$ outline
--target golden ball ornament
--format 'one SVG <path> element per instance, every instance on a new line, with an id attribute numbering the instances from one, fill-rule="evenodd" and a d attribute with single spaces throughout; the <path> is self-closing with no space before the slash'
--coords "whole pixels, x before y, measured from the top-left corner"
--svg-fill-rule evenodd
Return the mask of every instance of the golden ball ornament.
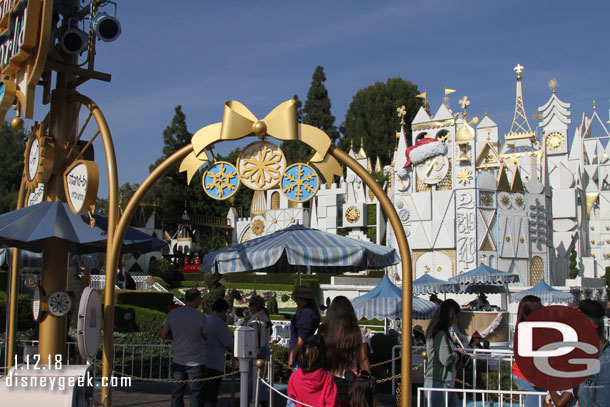
<path id="1" fill-rule="evenodd" d="M 258 368 L 262 368 L 264 365 L 264 360 L 260 359 L 257 359 L 256 362 L 256 367 Z"/>
<path id="2" fill-rule="evenodd" d="M 16 130 L 20 130 L 24 128 L 24 120 L 20 117 L 16 117 L 11 120 L 11 127 Z"/>
<path id="3" fill-rule="evenodd" d="M 265 135 L 267 131 L 267 127 L 264 121 L 256 121 L 252 126 L 252 131 L 255 135 L 260 137 Z"/>

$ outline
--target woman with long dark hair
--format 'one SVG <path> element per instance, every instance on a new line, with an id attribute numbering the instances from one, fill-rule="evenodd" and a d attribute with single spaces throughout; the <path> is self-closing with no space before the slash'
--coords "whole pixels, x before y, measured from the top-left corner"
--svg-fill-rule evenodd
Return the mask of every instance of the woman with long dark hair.
<path id="1" fill-rule="evenodd" d="M 453 300 L 449 299 L 442 302 L 438 308 L 429 325 L 426 331 L 426 343 L 428 363 L 426 367 L 424 387 L 433 388 L 453 388 L 455 376 L 455 364 L 464 353 L 463 349 L 454 350 L 450 337 L 449 331 L 450 327 L 456 324 L 460 310 L 459 304 Z M 430 406 L 445 406 L 453 407 L 457 405 L 457 395 L 452 392 L 429 392 Z"/>
<path id="2" fill-rule="evenodd" d="M 334 298 L 326 312 L 326 318 L 320 329 L 320 333 L 325 342 L 326 352 L 326 368 L 329 373 L 334 376 L 338 391 L 338 398 L 347 405 L 349 385 L 344 376 L 347 371 L 357 371 L 358 366 L 363 371 L 370 372 L 370 366 L 366 350 L 366 346 L 351 302 L 344 296 L 339 296 Z"/>
<path id="3" fill-rule="evenodd" d="M 518 307 L 517 318 L 515 325 L 515 335 L 517 332 L 519 323 L 523 321 L 536 310 L 543 308 L 543 306 L 539 297 L 531 295 L 527 295 L 521 299 Z M 514 382 L 520 391 L 544 391 L 544 390 L 533 386 L 525 377 L 520 370 L 515 361 L 512 368 L 513 378 Z M 533 407 L 539 405 L 539 396 L 531 396 L 525 395 L 523 399 L 525 407 Z"/>

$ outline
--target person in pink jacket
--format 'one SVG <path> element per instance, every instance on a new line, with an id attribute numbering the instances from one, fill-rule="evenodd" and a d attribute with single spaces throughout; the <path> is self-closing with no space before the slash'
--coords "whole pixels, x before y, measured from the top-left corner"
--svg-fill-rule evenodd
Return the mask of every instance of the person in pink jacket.
<path id="1" fill-rule="evenodd" d="M 296 407 L 304 407 L 299 402 L 312 406 L 319 407 L 338 407 L 337 390 L 333 377 L 322 368 L 325 352 L 323 342 L 321 336 L 315 335 L 306 339 L 297 357 L 299 369 L 293 372 L 288 383 L 288 396 L 296 401 Z"/>

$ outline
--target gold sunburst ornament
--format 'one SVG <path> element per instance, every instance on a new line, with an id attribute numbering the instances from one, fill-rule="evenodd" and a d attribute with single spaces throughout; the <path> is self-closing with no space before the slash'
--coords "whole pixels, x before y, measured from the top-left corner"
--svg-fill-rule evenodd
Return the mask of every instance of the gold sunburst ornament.
<path id="1" fill-rule="evenodd" d="M 286 160 L 284 155 L 280 148 L 274 144 L 266 141 L 252 143 L 245 148 L 240 155 L 237 162 L 237 166 L 241 182 L 249 188 L 255 190 L 266 190 L 275 186 L 280 182 L 281 176 L 286 167 Z"/>
<path id="2" fill-rule="evenodd" d="M 260 236 L 264 231 L 264 223 L 261 219 L 257 219 L 252 222 L 252 227 L 251 227 L 253 235 Z"/>
<path id="3" fill-rule="evenodd" d="M 472 172 L 470 169 L 462 169 L 457 173 L 458 183 L 459 183 L 465 186 L 465 185 L 469 184 L 473 177 Z"/>

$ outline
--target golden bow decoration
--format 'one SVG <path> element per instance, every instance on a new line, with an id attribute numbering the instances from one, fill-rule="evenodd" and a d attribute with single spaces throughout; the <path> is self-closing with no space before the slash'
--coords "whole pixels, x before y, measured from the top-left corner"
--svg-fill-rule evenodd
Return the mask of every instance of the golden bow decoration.
<path id="1" fill-rule="evenodd" d="M 238 101 L 229 101 L 225 103 L 222 122 L 206 126 L 196 132 L 191 139 L 193 150 L 182 162 L 178 171 L 182 172 L 187 171 L 187 183 L 190 183 L 195 173 L 208 159 L 205 149 L 216 142 L 226 140 L 236 140 L 253 135 L 263 138 L 267 136 L 284 141 L 299 140 L 310 146 L 316 151 L 310 160 L 320 171 L 329 185 L 333 182 L 333 175 L 342 175 L 342 169 L 336 159 L 327 154 L 332 142 L 329 137 L 324 131 L 312 126 L 298 123 L 296 119 L 296 102 L 292 99 L 282 103 L 275 108 L 262 120 L 258 120 L 250 110 Z"/>

